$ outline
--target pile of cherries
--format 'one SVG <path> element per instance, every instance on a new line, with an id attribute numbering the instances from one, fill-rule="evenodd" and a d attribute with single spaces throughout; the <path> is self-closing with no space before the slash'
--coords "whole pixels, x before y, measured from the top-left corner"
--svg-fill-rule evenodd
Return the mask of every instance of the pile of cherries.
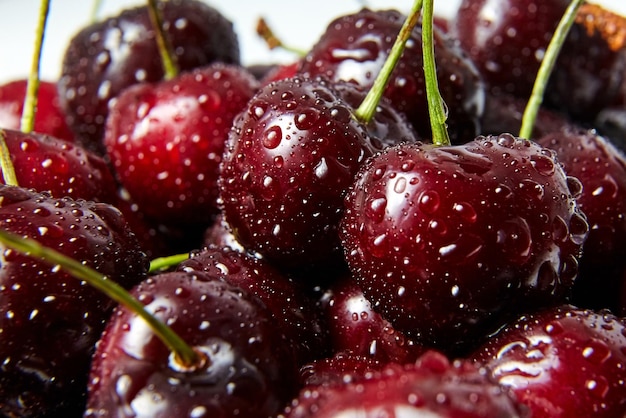
<path id="1" fill-rule="evenodd" d="M 335 19 L 308 52 L 290 64 L 242 67 L 234 27 L 218 10 L 199 0 L 171 0 L 126 10 L 85 27 L 68 44 L 59 81 L 41 83 L 33 131 L 19 124 L 27 83 L 23 80 L 0 86 L 0 140 L 4 181 L 0 186 L 0 414 L 9 417 L 280 417 L 284 418 L 411 417 L 626 417 L 626 35 L 626 19 L 591 3 L 580 6 L 558 56 L 530 131 L 524 131 L 535 80 L 562 16 L 574 9 L 568 0 L 462 0 L 456 16 L 432 21 L 432 0 L 425 0 L 420 21 L 395 10 L 362 9 Z M 404 38 L 399 58 L 385 84 L 378 79 L 400 33 Z M 9 242 L 4 233 L 26 238 L 27 250 Z"/>

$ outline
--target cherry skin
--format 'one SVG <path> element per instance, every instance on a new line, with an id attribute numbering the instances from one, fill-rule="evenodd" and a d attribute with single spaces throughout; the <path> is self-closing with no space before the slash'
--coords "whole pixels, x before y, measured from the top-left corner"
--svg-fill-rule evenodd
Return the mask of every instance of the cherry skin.
<path id="1" fill-rule="evenodd" d="M 303 60 L 300 72 L 310 77 L 323 76 L 335 82 L 344 81 L 353 83 L 365 90 L 371 88 L 388 55 L 406 17 L 396 10 L 377 10 L 362 9 L 358 12 L 338 17 L 329 24 L 318 41 Z M 442 97 L 448 108 L 450 137 L 455 141 L 462 141 L 466 138 L 473 138 L 478 132 L 478 120 L 483 112 L 484 100 L 484 88 L 477 70 L 453 40 L 435 28 L 434 37 L 438 79 Z M 404 113 L 422 139 L 431 137 L 423 67 L 421 26 L 417 24 L 413 31 L 385 89 L 384 95 L 398 111 Z"/>
<path id="2" fill-rule="evenodd" d="M 326 319 L 325 323 L 329 331 L 331 346 L 334 352 L 343 353 L 348 353 L 352 356 L 374 360 L 382 364 L 393 362 L 402 364 L 414 361 L 423 351 L 422 347 L 406 337 L 400 332 L 394 329 L 392 325 L 377 312 L 372 307 L 355 281 L 350 277 L 345 277 L 331 284 L 329 289 L 322 297 L 321 309 Z"/>
<path id="3" fill-rule="evenodd" d="M 0 129 L 0 133 L 4 138 L 15 172 L 18 183 L 23 187 L 32 188 L 40 192 L 49 192 L 52 196 L 60 198 L 67 196 L 77 199 L 83 199 L 110 203 L 116 205 L 118 201 L 118 185 L 106 161 L 101 157 L 79 145 L 50 136 L 34 132 L 27 134 L 17 130 Z"/>
<path id="4" fill-rule="evenodd" d="M 342 100 L 330 84 L 320 79 L 315 80 L 299 77 L 273 82 L 258 91 L 235 121 L 227 142 L 218 183 L 224 218 L 236 237 L 246 250 L 257 252 L 282 268 L 322 265 L 342 258 L 337 230 L 343 207 L 343 196 L 362 162 L 377 150 L 366 133 L 366 128 L 354 119 L 351 107 Z"/>
<path id="5" fill-rule="evenodd" d="M 39 84 L 37 99 L 37 106 L 34 121 L 34 131 L 39 133 L 48 135 L 74 143 L 74 136 L 67 124 L 65 120 L 65 114 L 60 106 L 56 83 L 41 80 Z M 20 129 L 23 106 L 25 99 L 28 81 L 24 79 L 19 79 L 0 86 L 0 128 L 19 130 Z"/>
<path id="6" fill-rule="evenodd" d="M 482 417 L 528 417 L 527 410 L 513 399 L 511 393 L 501 387 L 474 364 L 467 361 L 450 362 L 444 355 L 434 351 L 428 351 L 415 362 L 404 365 L 391 364 L 379 371 L 374 371 L 353 379 L 349 374 L 345 380 L 316 387 L 307 386 L 287 409 L 285 414 L 286 418 L 321 418 L 362 416 L 417 417 L 475 418 Z"/>
<path id="7" fill-rule="evenodd" d="M 79 416 L 85 406 L 87 377 L 94 347 L 115 304 L 112 300 L 61 270 L 52 267 L 48 264 L 3 248 L 2 268 L 0 276 L 0 356 L 3 365 L 0 371 L 0 412 L 7 416 Z M 146 276 L 148 263 L 135 237 L 128 228 L 120 212 L 111 205 L 67 198 L 55 198 L 19 187 L 0 185 L 0 227 L 10 232 L 35 239 L 42 244 L 84 263 L 128 288 L 134 285 Z"/>
<path id="8" fill-rule="evenodd" d="M 555 151 L 558 159 L 567 173 L 579 179 L 583 185 L 582 194 L 576 201 L 586 217 L 590 227 L 588 237 L 583 247 L 583 253 L 580 263 L 580 275 L 575 282 L 573 303 L 580 307 L 598 309 L 603 308 L 618 309 L 620 288 L 626 287 L 624 275 L 626 271 L 626 198 L 626 156 L 605 138 L 590 130 L 566 128 L 538 138 L 538 143 Z"/>
<path id="9" fill-rule="evenodd" d="M 601 312 L 581 309 L 567 305 L 524 316 L 504 327 L 472 355 L 472 359 L 485 365 L 492 375 L 501 385 L 511 388 L 519 401 L 528 406 L 533 417 L 541 418 L 578 417 L 612 417 L 623 416 L 626 412 L 626 371 L 624 367 L 626 360 L 626 321 L 605 311 Z"/>
<path id="10" fill-rule="evenodd" d="M 226 247 L 209 246 L 200 250 L 192 251 L 189 258 L 178 265 L 177 270 L 190 272 L 201 271 L 208 273 L 259 298 L 271 312 L 276 326 L 286 337 L 296 353 L 298 365 L 321 357 L 328 352 L 326 332 L 314 301 L 305 291 L 303 287 L 276 269 L 264 260 L 248 254 Z"/>
<path id="11" fill-rule="evenodd" d="M 165 322 L 189 344 L 204 356 L 206 363 L 190 370 L 183 369 L 172 357 L 172 353 L 151 331 L 142 319 L 126 309 L 120 308 L 114 313 L 97 347 L 90 376 L 89 398 L 85 417 L 190 417 L 197 416 L 265 418 L 276 414 L 290 398 L 297 387 L 297 370 L 291 348 L 284 337 L 274 326 L 271 314 L 259 300 L 235 287 L 202 272 L 179 272 L 160 273 L 151 277 L 137 286 L 131 293 L 152 313 Z"/>
<path id="12" fill-rule="evenodd" d="M 131 199 L 146 216 L 166 225 L 208 225 L 217 212 L 217 177 L 225 142 L 235 116 L 243 109 L 258 87 L 256 80 L 243 67 L 216 63 L 155 84 L 143 83 L 132 86 L 120 94 L 112 103 L 106 125 L 104 142 L 110 160 L 121 183 L 128 192 Z"/>
<path id="13" fill-rule="evenodd" d="M 506 321 L 512 312 L 559 303 L 569 297 L 577 272 L 578 258 L 589 228 L 575 201 L 581 190 L 580 181 L 567 176 L 556 160 L 553 152 L 529 141 L 504 134 L 497 137 L 481 137 L 461 146 L 440 146 L 408 144 L 388 148 L 364 164 L 346 198 L 346 208 L 340 231 L 346 259 L 365 295 L 385 318 L 396 328 L 417 342 L 453 352 L 470 347 Z"/>
<path id="14" fill-rule="evenodd" d="M 105 151 L 102 143 L 109 102 L 127 87 L 142 82 L 155 82 L 163 79 L 164 72 L 147 6 L 138 7 L 124 10 L 119 14 L 85 27 L 71 39 L 63 57 L 61 78 L 58 83 L 60 101 L 69 125 L 83 145 L 101 154 Z M 204 66 L 216 61 L 235 64 L 239 64 L 239 45 L 232 23 L 216 10 L 202 1 L 193 0 L 160 2 L 166 36 L 170 40 L 179 69 L 183 71 Z"/>

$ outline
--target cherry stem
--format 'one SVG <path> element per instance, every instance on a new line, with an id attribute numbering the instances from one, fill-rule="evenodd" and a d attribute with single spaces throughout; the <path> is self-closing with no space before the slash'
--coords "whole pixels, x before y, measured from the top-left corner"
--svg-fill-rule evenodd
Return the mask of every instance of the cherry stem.
<path id="1" fill-rule="evenodd" d="M 256 31 L 259 36 L 263 39 L 271 51 L 277 48 L 279 48 L 295 54 L 299 57 L 303 57 L 306 56 L 306 51 L 287 45 L 279 38 L 275 34 L 267 22 L 263 17 L 260 17 L 257 22 Z"/>
<path id="2" fill-rule="evenodd" d="M 151 21 L 155 31 L 156 39 L 164 70 L 164 79 L 169 80 L 175 77 L 179 74 L 179 70 L 170 40 L 163 27 L 163 17 L 160 9 L 158 5 L 158 0 L 148 0 L 148 8 Z"/>
<path id="3" fill-rule="evenodd" d="M 424 73 L 428 106 L 432 135 L 432 142 L 437 146 L 447 146 L 451 144 L 447 129 L 447 113 L 445 104 L 439 89 L 436 68 L 434 46 L 434 9 L 433 0 L 424 0 L 422 28 L 422 42 Z"/>
<path id="4" fill-rule="evenodd" d="M 92 8 L 90 13 L 91 17 L 91 22 L 97 22 L 99 16 L 103 1 L 101 0 L 93 0 Z"/>
<path id="5" fill-rule="evenodd" d="M 33 131 L 34 127 L 34 122 L 37 104 L 38 93 L 40 82 L 40 66 L 41 54 L 46 24 L 49 12 L 49 0 L 41 0 L 40 7 L 39 17 L 37 25 L 35 43 L 35 48 L 31 64 L 31 68 L 28 79 L 26 94 L 20 124 L 20 130 L 24 133 L 29 133 Z"/>
<path id="6" fill-rule="evenodd" d="M 189 258 L 189 253 L 183 253 L 163 257 L 155 258 L 150 262 L 149 273 L 154 273 L 165 270 L 169 268 L 177 265 Z"/>
<path id="7" fill-rule="evenodd" d="M 127 291 L 106 276 L 85 265 L 50 248 L 43 246 L 35 240 L 27 237 L 21 237 L 0 228 L 0 242 L 8 247 L 25 255 L 38 258 L 56 267 L 60 267 L 76 278 L 82 280 L 102 292 L 115 301 L 124 306 L 145 320 L 154 332 L 169 348 L 174 353 L 175 359 L 185 367 L 192 369 L 197 365 L 202 365 L 206 361 L 201 356 L 168 326 L 154 316 L 138 301 Z"/>
<path id="8" fill-rule="evenodd" d="M 423 0 L 416 0 L 395 41 L 386 60 L 363 101 L 354 112 L 356 119 L 366 124 L 370 122 L 374 116 L 378 105 L 383 95 L 392 73 L 403 53 L 406 43 L 410 37 L 414 28 L 418 23 L 422 6 Z"/>
<path id="9" fill-rule="evenodd" d="M 14 186 L 19 186 L 16 175 L 13 163 L 10 157 L 10 152 L 6 143 L 6 138 L 4 129 L 0 129 L 0 168 L 2 171 L 2 173 L 4 184 Z"/>
<path id="10" fill-rule="evenodd" d="M 571 28 L 575 22 L 578 11 L 585 2 L 584 0 L 572 0 L 561 19 L 556 29 L 546 50 L 537 74 L 530 97 L 523 114 L 519 137 L 529 139 L 531 136 L 537 114 L 542 103 L 545 91 L 551 74 L 563 45 Z"/>

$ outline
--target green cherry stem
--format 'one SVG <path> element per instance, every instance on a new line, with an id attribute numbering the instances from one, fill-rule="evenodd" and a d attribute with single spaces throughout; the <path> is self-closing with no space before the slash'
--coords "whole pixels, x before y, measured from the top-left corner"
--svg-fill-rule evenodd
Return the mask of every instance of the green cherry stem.
<path id="1" fill-rule="evenodd" d="M 100 14 L 100 9 L 101 11 L 103 1 L 101 0 L 93 0 L 92 8 L 90 14 L 90 19 L 92 23 L 93 23 L 97 22 Z"/>
<path id="2" fill-rule="evenodd" d="M 56 268 L 61 268 L 73 276 L 84 281 L 126 307 L 146 321 L 154 332 L 170 349 L 179 363 L 187 368 L 192 369 L 204 361 L 197 352 L 182 339 L 169 327 L 146 310 L 144 306 L 123 288 L 103 275 L 85 265 L 50 248 L 45 247 L 33 239 L 16 235 L 0 228 L 0 242 L 10 248 L 31 257 L 35 257 L 51 264 Z"/>
<path id="3" fill-rule="evenodd" d="M 33 131 L 34 127 L 34 121 L 36 110 L 38 93 L 40 81 L 40 67 L 41 53 L 47 19 L 49 12 L 49 0 L 41 0 L 39 16 L 36 32 L 35 47 L 28 80 L 25 100 L 20 123 L 20 130 L 25 133 L 29 133 Z"/>
<path id="4" fill-rule="evenodd" d="M 0 168 L 2 171 L 2 173 L 4 184 L 14 186 L 19 186 L 14 167 L 13 163 L 10 156 L 10 152 L 6 143 L 5 130 L 0 128 Z"/>
<path id="5" fill-rule="evenodd" d="M 537 74 L 530 97 L 523 114 L 519 137 L 529 139 L 531 136 L 537 114 L 542 103 L 545 91 L 551 74 L 559 54 L 570 30 L 575 21 L 578 11 L 585 1 L 583 0 L 572 0 L 561 19 L 546 50 Z"/>
<path id="6" fill-rule="evenodd" d="M 156 273 L 160 271 L 166 270 L 171 267 L 175 266 L 188 259 L 189 257 L 189 253 L 182 253 L 173 255 L 156 258 L 150 262 L 149 273 Z"/>
<path id="7" fill-rule="evenodd" d="M 165 32 L 163 24 L 163 17 L 158 5 L 158 0 L 148 0 L 148 8 L 152 24 L 154 28 L 156 39 L 164 70 L 164 79 L 168 80 L 176 77 L 179 73 L 178 63 L 176 61 L 172 46 L 169 38 Z"/>
<path id="8" fill-rule="evenodd" d="M 355 115 L 358 120 L 366 124 L 370 122 L 375 114 L 378 105 L 383 95 L 392 73 L 403 53 L 406 43 L 419 20 L 423 0 L 416 0 L 413 5 L 408 17 L 404 22 L 387 58 L 376 78 L 371 88 L 361 104 L 355 111 Z"/>
<path id="9" fill-rule="evenodd" d="M 434 25 L 434 0 L 424 0 L 422 28 L 422 43 L 424 67 L 424 71 L 430 123 L 432 132 L 432 142 L 437 146 L 446 146 L 451 144 L 448 133 L 446 124 L 447 114 L 444 101 L 440 94 L 436 70 L 433 29 Z"/>

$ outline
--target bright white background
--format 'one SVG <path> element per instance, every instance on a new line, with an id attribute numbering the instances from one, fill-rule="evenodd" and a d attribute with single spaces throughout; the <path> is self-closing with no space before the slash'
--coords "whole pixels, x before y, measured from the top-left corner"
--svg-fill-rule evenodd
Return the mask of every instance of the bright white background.
<path id="1" fill-rule="evenodd" d="M 312 0 L 301 1 L 291 0 L 206 0 L 234 22 L 241 46 L 243 64 L 282 62 L 292 59 L 291 55 L 277 50 L 270 52 L 254 30 L 259 16 L 264 16 L 279 37 L 292 46 L 307 49 L 316 41 L 331 19 L 339 15 L 355 11 L 365 5 L 374 8 L 395 8 L 402 11 L 409 11 L 412 0 Z M 0 84 L 18 78 L 25 78 L 30 67 L 37 17 L 39 10 L 39 0 L 0 0 Z M 54 80 L 59 76 L 62 56 L 71 36 L 89 22 L 93 0 L 51 0 L 51 4 L 42 56 L 41 74 L 43 79 Z M 103 0 L 99 16 L 104 17 L 118 13 L 124 7 L 145 4 L 146 0 Z M 435 0 L 436 13 L 449 16 L 457 7 L 459 0 Z M 626 0 L 597 0 L 597 2 L 626 15 Z"/>

